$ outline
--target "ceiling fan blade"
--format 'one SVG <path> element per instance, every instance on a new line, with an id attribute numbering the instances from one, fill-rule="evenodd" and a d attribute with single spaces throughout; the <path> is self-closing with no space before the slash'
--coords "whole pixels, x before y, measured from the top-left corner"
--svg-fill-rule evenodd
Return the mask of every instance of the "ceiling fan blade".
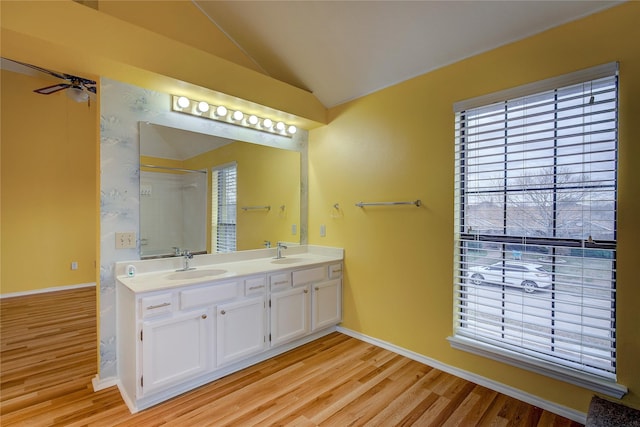
<path id="1" fill-rule="evenodd" d="M 34 92 L 41 94 L 48 95 L 68 88 L 72 86 L 71 84 L 59 83 L 61 84 L 58 84 L 34 90 Z"/>
<path id="2" fill-rule="evenodd" d="M 11 61 L 22 65 L 36 70 L 53 76 L 65 80 L 69 78 L 69 76 L 65 74 L 59 73 L 39 67 L 34 65 L 21 62 L 12 60 Z"/>

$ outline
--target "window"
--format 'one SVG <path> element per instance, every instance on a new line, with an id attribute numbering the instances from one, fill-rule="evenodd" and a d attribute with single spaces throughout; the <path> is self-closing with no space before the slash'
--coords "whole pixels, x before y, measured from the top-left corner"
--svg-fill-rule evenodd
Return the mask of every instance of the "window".
<path id="1" fill-rule="evenodd" d="M 615 307 L 616 293 L 617 64 L 606 65 L 456 104 L 455 260 L 454 291 L 455 313 L 454 336 L 450 338 L 452 346 L 513 364 L 619 397 L 627 390 L 616 383 Z"/>
<path id="2" fill-rule="evenodd" d="M 212 169 L 212 244 L 215 252 L 231 252 L 236 250 L 236 217 L 237 195 L 237 165 L 231 164 Z"/>

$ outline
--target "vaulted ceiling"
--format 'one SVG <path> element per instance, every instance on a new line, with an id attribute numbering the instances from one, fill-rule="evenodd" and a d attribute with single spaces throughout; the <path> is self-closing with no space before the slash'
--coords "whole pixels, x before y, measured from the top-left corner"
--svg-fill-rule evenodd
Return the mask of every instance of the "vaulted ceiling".
<path id="1" fill-rule="evenodd" d="M 227 64 L 237 64 L 250 74 L 260 73 L 255 81 L 272 81 L 267 76 L 303 90 L 291 88 L 313 108 L 332 107 L 461 60 L 622 3 L 618 0 L 562 0 L 540 1 L 433 0 L 329 1 L 308 0 L 294 1 L 158 0 L 73 0 L 96 10 L 195 48 Z M 175 54 L 166 59 L 176 62 L 180 60 Z"/>
<path id="2" fill-rule="evenodd" d="M 616 1 L 250 1 L 221 1 L 193 0 L 193 4 L 254 62 L 253 68 L 275 78 L 312 92 L 328 108 L 493 48 L 518 40 L 620 3 Z"/>

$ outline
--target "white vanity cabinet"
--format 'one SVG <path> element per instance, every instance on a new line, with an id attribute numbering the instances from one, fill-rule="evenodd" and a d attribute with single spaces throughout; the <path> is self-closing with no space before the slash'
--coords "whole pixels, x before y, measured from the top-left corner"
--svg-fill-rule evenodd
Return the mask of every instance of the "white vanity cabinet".
<path id="1" fill-rule="evenodd" d="M 266 319 L 267 315 L 266 304 L 266 276 L 262 276 L 244 279 L 245 298 L 217 306 L 216 311 L 216 365 L 220 367 L 234 362 L 263 351 L 266 346 Z"/>
<path id="2" fill-rule="evenodd" d="M 207 373 L 213 369 L 213 365 L 210 351 L 212 342 L 213 318 L 211 309 L 206 308 L 167 316 L 142 322 L 140 333 L 140 348 L 142 359 L 139 389 L 139 395 L 143 396 Z"/>
<path id="3" fill-rule="evenodd" d="M 174 288 L 170 290 L 135 293 L 125 286 L 118 286 L 119 367 L 120 386 L 126 394 L 125 400 L 130 407 L 136 407 L 135 403 L 163 401 L 166 392 L 197 381 L 216 369 L 216 309 L 218 305 L 244 299 L 239 279 Z M 264 322 L 260 333 L 264 334 Z"/>
<path id="4" fill-rule="evenodd" d="M 272 288 L 270 304 L 271 334 L 270 338 L 271 346 L 277 346 L 304 336 L 312 332 L 336 325 L 342 320 L 342 263 L 338 263 L 290 271 L 292 284 L 281 286 L 289 273 L 281 273 L 270 277 Z"/>
<path id="5" fill-rule="evenodd" d="M 316 283 L 312 285 L 312 331 L 320 330 L 330 326 L 336 325 L 342 321 L 342 262 L 328 265 L 328 280 Z"/>
<path id="6" fill-rule="evenodd" d="M 245 268 L 242 274 L 195 283 L 187 280 L 177 284 L 162 282 L 163 278 L 174 275 L 174 271 L 138 277 L 128 280 L 119 276 L 117 288 L 118 355 L 118 385 L 125 401 L 132 412 L 136 412 L 219 378 L 289 350 L 331 332 L 342 319 L 342 262 L 333 260 L 297 266 L 281 266 L 269 259 L 256 263 L 255 269 Z M 241 264 L 235 264 L 224 270 L 240 269 Z M 154 285 L 154 277 L 159 277 L 158 285 Z M 197 271 L 208 272 L 206 268 Z"/>
<path id="7" fill-rule="evenodd" d="M 310 332 L 310 300 L 309 285 L 277 291 L 271 294 L 270 307 L 270 324 L 271 328 L 270 343 L 272 347 L 278 346 L 304 336 Z"/>

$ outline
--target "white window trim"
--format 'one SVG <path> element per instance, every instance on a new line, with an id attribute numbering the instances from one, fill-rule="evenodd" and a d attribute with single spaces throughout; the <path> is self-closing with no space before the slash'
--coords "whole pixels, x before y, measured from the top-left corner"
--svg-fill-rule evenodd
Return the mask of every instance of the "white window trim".
<path id="1" fill-rule="evenodd" d="M 619 384 L 614 381 L 608 381 L 599 377 L 581 372 L 573 371 L 568 368 L 527 356 L 520 353 L 511 352 L 506 349 L 460 336 L 452 336 L 447 338 L 452 348 L 464 351 L 471 353 L 550 377 L 613 397 L 620 399 L 629 391 L 626 386 Z"/>
<path id="2" fill-rule="evenodd" d="M 453 106 L 454 112 L 458 112 L 482 106 L 504 101 L 554 89 L 559 87 L 566 86 L 600 78 L 610 76 L 618 71 L 618 62 L 612 62 L 563 75 L 500 91 L 457 102 Z"/>
<path id="3" fill-rule="evenodd" d="M 447 338 L 452 348 L 464 351 L 537 373 L 607 395 L 617 398 L 624 396 L 628 391 L 627 387 L 616 382 L 615 377 L 610 380 L 603 377 L 576 370 L 524 354 L 460 335 L 455 335 Z M 609 76 L 618 72 L 618 62 L 612 62 L 568 74 L 473 98 L 457 102 L 452 106 L 456 113 L 474 108 L 509 100 L 587 81 Z M 454 319 L 458 314 L 458 310 L 454 308 Z"/>

